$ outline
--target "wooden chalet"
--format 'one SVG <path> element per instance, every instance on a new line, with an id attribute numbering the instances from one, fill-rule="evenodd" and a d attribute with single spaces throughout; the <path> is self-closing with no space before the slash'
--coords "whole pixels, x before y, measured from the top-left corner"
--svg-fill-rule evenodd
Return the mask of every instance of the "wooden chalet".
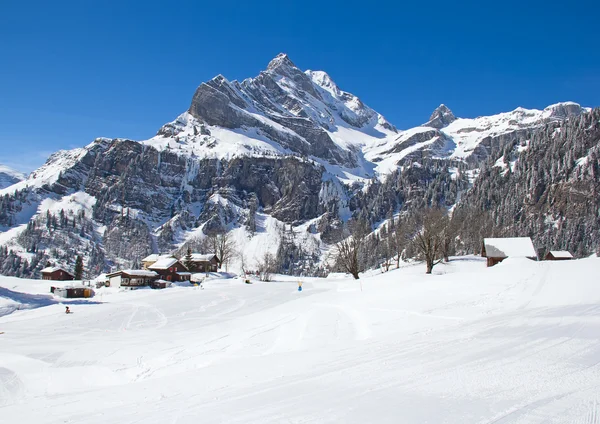
<path id="1" fill-rule="evenodd" d="M 558 261 L 563 260 L 572 260 L 573 256 L 570 252 L 566 251 L 550 251 L 545 255 L 544 260 Z"/>
<path id="2" fill-rule="evenodd" d="M 42 278 L 44 280 L 63 281 L 67 281 L 74 280 L 74 275 L 60 267 L 47 267 L 41 270 Z"/>
<path id="3" fill-rule="evenodd" d="M 516 237 L 514 238 L 485 238 L 482 244 L 481 256 L 487 258 L 487 266 L 490 267 L 502 261 L 508 257 L 527 258 L 534 260 L 538 259 L 537 254 L 530 237 Z"/>
<path id="4" fill-rule="evenodd" d="M 106 274 L 106 278 L 110 287 L 137 287 L 151 285 L 151 283 L 158 279 L 159 277 L 158 273 L 148 270 L 120 270 L 118 271 Z"/>
<path id="5" fill-rule="evenodd" d="M 221 265 L 219 258 L 214 254 L 199 254 L 195 253 L 191 255 L 192 269 L 189 271 L 198 272 L 216 272 Z"/>
<path id="6" fill-rule="evenodd" d="M 189 281 L 191 274 L 188 270 L 178 259 L 171 257 L 159 259 L 159 260 L 148 267 L 148 270 L 156 272 L 160 279 L 170 282 L 181 281 Z"/>

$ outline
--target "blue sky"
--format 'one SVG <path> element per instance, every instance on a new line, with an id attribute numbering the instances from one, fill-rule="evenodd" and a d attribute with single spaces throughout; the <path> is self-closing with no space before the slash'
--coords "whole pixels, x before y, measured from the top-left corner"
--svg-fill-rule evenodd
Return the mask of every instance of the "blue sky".
<path id="1" fill-rule="evenodd" d="M 457 116 L 472 117 L 511 110 L 517 107 L 540 108 L 561 101 L 572 100 L 587 106 L 600 106 L 600 32 L 597 21 L 600 9 L 597 1 L 559 2 L 546 1 L 460 2 L 441 1 L 397 2 L 312 1 L 212 2 L 90 1 L 0 1 L 0 162 L 27 172 L 42 164 L 52 151 L 83 146 L 99 136 L 144 139 L 153 136 L 159 127 L 187 109 L 194 91 L 200 83 L 220 73 L 232 80 L 256 76 L 277 53 L 285 51 L 300 69 L 326 70 L 342 89 L 354 93 L 402 130 L 423 123 L 441 102 L 449 106 Z"/>

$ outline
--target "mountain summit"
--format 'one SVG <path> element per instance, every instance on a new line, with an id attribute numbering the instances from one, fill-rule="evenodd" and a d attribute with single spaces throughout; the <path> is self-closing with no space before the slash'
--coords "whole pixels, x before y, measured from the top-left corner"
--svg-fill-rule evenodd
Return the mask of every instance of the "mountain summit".
<path id="1" fill-rule="evenodd" d="M 442 104 L 434 110 L 430 117 L 428 122 L 422 125 L 439 129 L 443 128 L 447 126 L 456 120 L 456 118 L 452 112 L 448 107 Z"/>
<path id="2" fill-rule="evenodd" d="M 221 155 L 291 154 L 314 157 L 329 163 L 354 168 L 360 161 L 353 146 L 365 144 L 394 135 L 397 131 L 385 118 L 367 106 L 357 97 L 340 89 L 326 73 L 319 71 L 300 71 L 287 55 L 282 53 L 275 57 L 259 75 L 242 81 L 229 81 L 220 75 L 199 86 L 194 95 L 188 112 L 159 131 L 158 136 L 149 143 L 163 149 L 171 136 L 183 136 L 190 142 L 198 141 L 198 145 L 211 145 L 210 150 L 195 151 L 196 155 Z"/>

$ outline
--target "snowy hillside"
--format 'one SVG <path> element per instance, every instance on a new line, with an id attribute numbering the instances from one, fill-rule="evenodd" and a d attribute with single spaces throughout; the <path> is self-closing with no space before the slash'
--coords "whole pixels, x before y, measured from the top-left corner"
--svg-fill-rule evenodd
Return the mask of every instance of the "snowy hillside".
<path id="1" fill-rule="evenodd" d="M 178 422 L 277 423 L 283 422 L 312 423 L 495 423 L 499 424 L 594 423 L 600 414 L 600 289 L 596 277 L 600 270 L 600 258 L 560 262 L 537 262 L 509 259 L 490 269 L 481 258 L 457 257 L 447 265 L 437 265 L 432 276 L 425 275 L 421 264 L 363 278 L 361 283 L 347 278 L 303 279 L 303 292 L 296 291 L 297 279 L 286 277 L 276 282 L 247 285 L 236 279 L 208 282 L 204 291 L 188 287 L 120 292 L 103 289 L 89 303 L 53 298 L 39 282 L 0 277 L 0 305 L 20 303 L 23 308 L 0 318 L 0 416 L 7 422 L 148 423 Z M 64 315 L 64 305 L 68 303 L 74 314 Z"/>
<path id="2" fill-rule="evenodd" d="M 3 189 L 20 181 L 26 178 L 25 175 L 7 166 L 0 164 L 0 189 Z"/>

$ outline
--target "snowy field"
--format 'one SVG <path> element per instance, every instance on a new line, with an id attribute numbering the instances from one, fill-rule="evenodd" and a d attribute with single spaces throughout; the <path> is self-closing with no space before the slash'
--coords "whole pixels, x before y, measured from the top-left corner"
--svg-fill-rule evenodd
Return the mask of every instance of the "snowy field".
<path id="1" fill-rule="evenodd" d="M 0 318 L 0 422 L 37 423 L 511 423 L 600 423 L 600 259 L 540 263 L 514 259 L 488 269 L 480 258 L 466 257 L 435 267 L 433 276 L 424 275 L 424 265 L 410 266 L 384 274 L 373 274 L 357 282 L 339 275 L 329 279 L 303 279 L 303 292 L 297 292 L 297 279 L 247 285 L 238 280 L 209 281 L 203 291 L 189 287 L 122 292 L 103 290 L 90 302 L 72 304 L 73 315 L 64 315 L 64 305 L 47 293 L 46 283 L 0 277 L 0 307 L 6 312 L 17 303 L 24 306 Z"/>

